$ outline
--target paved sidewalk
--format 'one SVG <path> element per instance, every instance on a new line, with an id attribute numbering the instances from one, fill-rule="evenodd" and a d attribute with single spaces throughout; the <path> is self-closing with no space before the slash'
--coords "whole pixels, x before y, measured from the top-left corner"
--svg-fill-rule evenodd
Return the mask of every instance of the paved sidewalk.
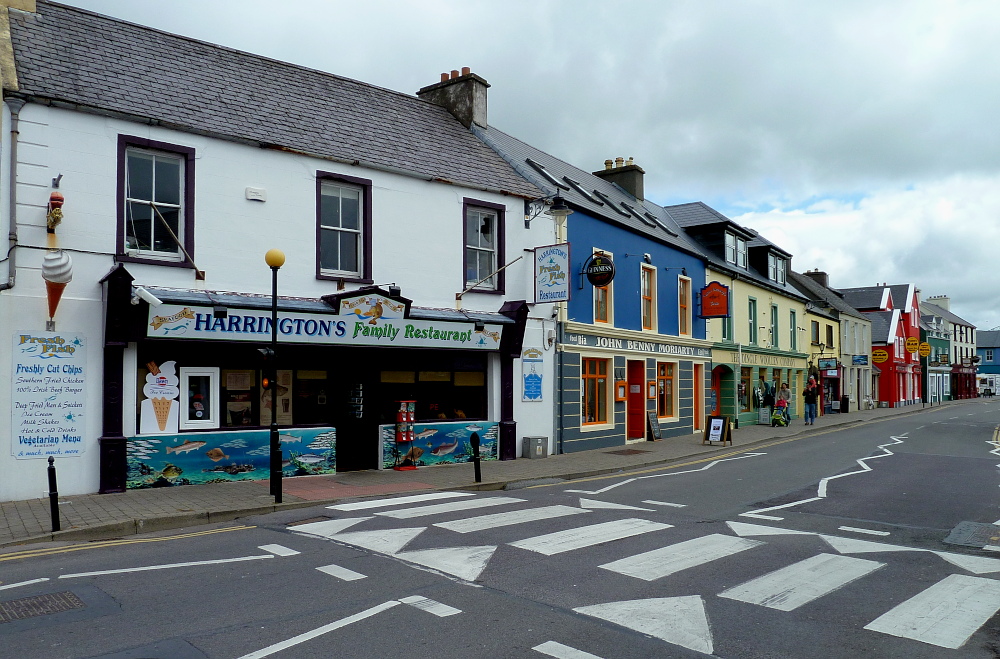
<path id="1" fill-rule="evenodd" d="M 771 440 L 819 433 L 831 428 L 863 424 L 889 417 L 936 409 L 941 405 L 923 407 L 919 404 L 898 408 L 886 408 L 820 417 L 814 426 L 805 426 L 800 419 L 781 429 L 756 424 L 733 430 L 733 445 L 703 445 L 701 434 L 553 456 L 546 458 L 482 462 L 482 483 L 474 483 L 474 465 L 464 464 L 429 467 L 410 471 L 377 470 L 283 479 L 283 504 L 273 504 L 268 481 L 245 481 L 155 489 L 133 490 L 118 494 L 99 494 L 59 497 L 62 532 L 52 532 L 48 498 L 0 503 L 0 547 L 56 540 L 98 540 L 173 528 L 227 521 L 245 516 L 354 498 L 427 490 L 500 490 L 513 483 L 549 479 L 573 479 L 719 455 Z M 982 403 L 979 399 L 945 402 L 944 407 Z"/>

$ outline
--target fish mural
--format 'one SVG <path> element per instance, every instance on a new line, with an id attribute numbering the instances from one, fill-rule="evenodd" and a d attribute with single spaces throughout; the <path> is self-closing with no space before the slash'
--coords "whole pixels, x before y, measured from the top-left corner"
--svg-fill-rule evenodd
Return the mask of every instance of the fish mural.
<path id="1" fill-rule="evenodd" d="M 389 424 L 378 426 L 382 441 L 380 465 L 386 470 L 398 465 L 424 467 L 440 464 L 464 463 L 472 460 L 472 451 L 469 439 L 474 432 L 480 436 L 480 457 L 484 460 L 498 460 L 499 424 L 488 421 L 477 421 L 473 423 L 466 421 L 416 423 L 422 431 L 415 434 L 414 439 L 424 439 L 420 446 L 403 444 L 397 445 L 395 441 L 395 424 Z"/>
<path id="2" fill-rule="evenodd" d="M 270 434 L 268 429 L 253 429 L 159 436 L 155 439 L 141 436 L 129 439 L 126 443 L 127 480 L 126 488 L 133 489 L 171 487 L 204 483 L 267 479 L 270 467 Z M 336 472 L 336 431 L 330 427 L 281 429 L 283 477 L 303 475 L 331 474 Z"/>

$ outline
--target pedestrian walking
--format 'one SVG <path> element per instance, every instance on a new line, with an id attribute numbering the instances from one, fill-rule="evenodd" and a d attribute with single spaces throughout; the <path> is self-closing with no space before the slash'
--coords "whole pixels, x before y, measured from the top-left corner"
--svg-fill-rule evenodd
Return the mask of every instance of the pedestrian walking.
<path id="1" fill-rule="evenodd" d="M 805 408 L 805 425 L 814 425 L 817 412 L 817 407 L 818 387 L 815 378 L 810 376 L 807 384 L 803 392 Z"/>
<path id="2" fill-rule="evenodd" d="M 781 410 L 786 422 L 790 422 L 790 417 L 789 408 L 791 396 L 791 392 L 786 382 L 781 384 L 776 396 L 776 407 Z"/>

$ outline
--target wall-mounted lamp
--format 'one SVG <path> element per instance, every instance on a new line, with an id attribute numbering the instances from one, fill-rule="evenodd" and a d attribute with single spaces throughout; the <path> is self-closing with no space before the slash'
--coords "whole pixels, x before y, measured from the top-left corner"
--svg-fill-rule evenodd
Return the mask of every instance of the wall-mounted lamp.
<path id="1" fill-rule="evenodd" d="M 551 216 L 557 224 L 564 222 L 567 216 L 573 212 L 566 203 L 565 199 L 557 192 L 554 194 L 525 202 L 525 217 L 524 224 L 525 228 L 530 228 L 530 223 L 543 212 Z M 551 205 L 546 209 L 543 203 L 538 210 L 533 213 L 530 212 L 531 207 L 540 202 L 546 202 L 551 201 Z"/>
<path id="2" fill-rule="evenodd" d="M 143 287 L 136 287 L 133 292 L 133 296 L 131 299 L 131 305 L 138 305 L 141 301 L 145 301 L 151 306 L 161 306 L 162 301 Z"/>
<path id="3" fill-rule="evenodd" d="M 476 320 L 474 326 L 474 330 L 477 332 L 481 332 L 485 331 L 485 323 L 480 320 Z"/>
<path id="4" fill-rule="evenodd" d="M 226 306 L 220 305 L 215 305 L 213 308 L 213 319 L 226 319 L 228 316 L 228 310 Z"/>
<path id="5" fill-rule="evenodd" d="M 681 271 L 681 275 L 686 277 L 688 274 L 686 270 L 686 267 L 664 267 L 663 269 L 667 271 L 672 270 L 679 270 Z"/>

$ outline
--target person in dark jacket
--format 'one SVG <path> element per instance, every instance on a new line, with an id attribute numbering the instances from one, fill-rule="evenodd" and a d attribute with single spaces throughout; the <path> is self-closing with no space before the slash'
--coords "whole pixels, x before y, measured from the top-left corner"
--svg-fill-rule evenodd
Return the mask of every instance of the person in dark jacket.
<path id="1" fill-rule="evenodd" d="M 807 384 L 803 391 L 804 402 L 805 406 L 805 425 L 814 425 L 817 413 L 817 407 L 818 387 L 815 378 L 810 376 Z"/>

